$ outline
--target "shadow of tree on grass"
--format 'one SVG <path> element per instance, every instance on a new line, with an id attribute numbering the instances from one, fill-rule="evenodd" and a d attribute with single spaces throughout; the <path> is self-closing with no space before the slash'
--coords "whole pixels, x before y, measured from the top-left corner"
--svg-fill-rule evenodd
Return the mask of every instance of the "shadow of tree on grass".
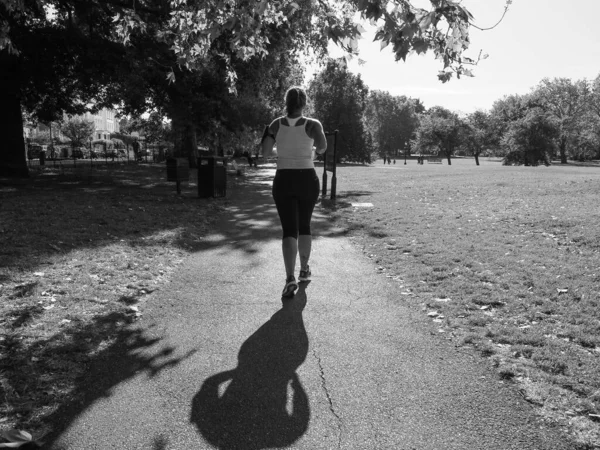
<path id="1" fill-rule="evenodd" d="M 164 370 L 177 365 L 192 355 L 192 352 L 179 357 L 173 356 L 175 349 L 171 347 L 162 347 L 160 338 L 149 337 L 146 330 L 135 324 L 128 324 L 128 318 L 121 314 L 114 313 L 96 317 L 87 324 L 70 324 L 59 337 L 35 343 L 47 355 L 39 355 L 40 366 L 21 374 L 22 383 L 35 384 L 34 377 L 42 378 L 49 389 L 56 388 L 69 390 L 63 394 L 69 400 L 55 408 L 49 405 L 50 412 L 41 416 L 39 420 L 53 425 L 51 432 L 42 439 L 45 443 L 44 448 L 49 448 L 77 417 L 98 399 L 110 396 L 114 387 L 144 371 L 151 378 Z M 14 351 L 24 352 L 24 358 L 33 353 L 40 354 L 33 349 L 21 349 L 15 346 Z M 103 336 L 111 336 L 110 341 L 103 345 Z M 90 350 L 94 351 L 93 356 L 88 355 Z M 40 365 L 45 361 L 45 367 Z M 158 442 L 156 448 L 161 448 Z"/>

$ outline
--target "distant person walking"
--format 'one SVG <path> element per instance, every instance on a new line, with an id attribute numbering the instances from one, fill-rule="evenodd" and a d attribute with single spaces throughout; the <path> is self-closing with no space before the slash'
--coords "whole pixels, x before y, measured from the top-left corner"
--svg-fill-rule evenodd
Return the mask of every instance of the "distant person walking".
<path id="1" fill-rule="evenodd" d="M 136 139 L 132 144 L 132 146 L 134 154 L 136 161 L 140 161 L 141 160 L 140 149 L 140 145 L 138 141 Z"/>
<path id="2" fill-rule="evenodd" d="M 246 150 L 246 151 L 243 152 L 243 155 L 247 160 L 250 167 L 254 166 L 256 169 L 257 165 L 257 159 L 253 158 L 250 152 Z"/>
<path id="3" fill-rule="evenodd" d="M 275 143 L 277 144 L 277 169 L 273 182 L 272 193 L 277 209 L 283 231 L 282 248 L 286 277 L 285 285 L 282 294 L 283 298 L 293 297 L 298 286 L 295 276 L 296 256 L 300 254 L 300 269 L 298 281 L 309 281 L 311 274 L 309 263 L 312 245 L 311 224 L 312 214 L 319 195 L 320 186 L 313 162 L 313 145 L 317 154 L 323 154 L 328 147 L 322 125 L 318 120 L 302 116 L 307 102 L 306 92 L 301 87 L 292 87 L 286 92 L 285 99 L 286 115 L 275 119 L 265 130 L 262 140 L 263 157 L 267 158 L 272 155 Z"/>

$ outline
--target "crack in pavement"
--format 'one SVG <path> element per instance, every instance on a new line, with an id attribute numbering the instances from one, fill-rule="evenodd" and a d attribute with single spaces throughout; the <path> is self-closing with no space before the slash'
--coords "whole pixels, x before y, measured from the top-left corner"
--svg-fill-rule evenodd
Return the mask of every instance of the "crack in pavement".
<path id="1" fill-rule="evenodd" d="M 319 369 L 319 376 L 320 374 L 322 388 L 326 396 L 327 400 L 329 404 L 329 408 L 331 412 L 337 420 L 338 428 L 339 432 L 338 437 L 338 449 L 341 448 L 343 428 L 343 424 L 342 420 L 335 410 L 329 390 L 328 391 L 324 370 L 320 358 L 313 348 L 313 355 L 317 362 Z"/>

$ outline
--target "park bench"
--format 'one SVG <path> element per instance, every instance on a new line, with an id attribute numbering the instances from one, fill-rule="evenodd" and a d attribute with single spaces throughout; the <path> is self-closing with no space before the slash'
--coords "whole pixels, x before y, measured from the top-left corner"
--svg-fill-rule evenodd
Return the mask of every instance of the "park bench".
<path id="1" fill-rule="evenodd" d="M 442 163 L 442 159 L 440 158 L 434 157 L 430 157 L 427 159 L 428 163 L 437 163 L 441 164 Z"/>

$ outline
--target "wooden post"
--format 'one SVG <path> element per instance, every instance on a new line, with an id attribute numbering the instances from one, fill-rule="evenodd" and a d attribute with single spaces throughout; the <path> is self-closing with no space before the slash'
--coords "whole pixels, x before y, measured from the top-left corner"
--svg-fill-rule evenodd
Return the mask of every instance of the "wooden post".
<path id="1" fill-rule="evenodd" d="M 326 133 L 326 136 L 333 136 L 333 145 L 332 147 L 328 141 L 328 146 L 327 150 L 324 154 L 324 164 L 323 181 L 322 196 L 324 197 L 327 192 L 327 171 L 332 172 L 331 189 L 331 194 L 330 198 L 334 200 L 336 196 L 336 187 L 337 183 L 336 170 L 337 148 L 337 138 L 338 130 L 334 130 L 336 131 L 331 133 Z"/>

